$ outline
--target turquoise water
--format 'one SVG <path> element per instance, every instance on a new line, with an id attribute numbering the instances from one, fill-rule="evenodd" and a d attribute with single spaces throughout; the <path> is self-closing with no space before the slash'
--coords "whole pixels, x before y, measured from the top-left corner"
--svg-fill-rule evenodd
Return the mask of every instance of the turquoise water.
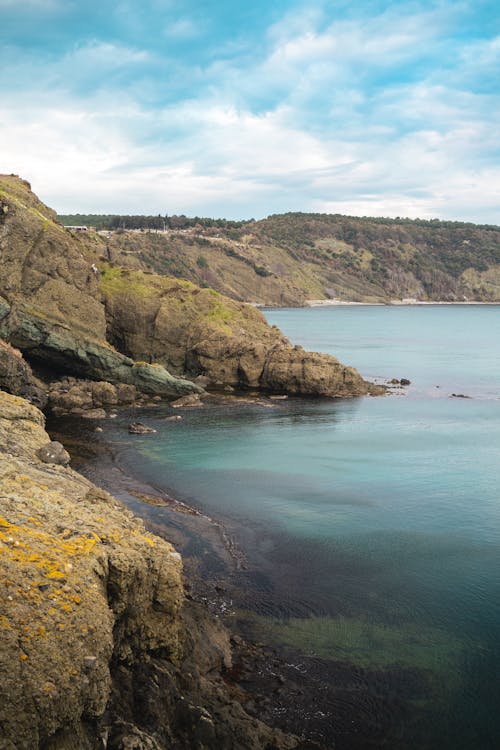
<path id="1" fill-rule="evenodd" d="M 358 717 L 376 727 L 382 701 L 391 717 L 374 745 L 352 733 L 334 734 L 338 748 L 382 747 L 415 750 L 486 750 L 500 747 L 500 640 L 500 308 L 492 306 L 356 307 L 266 310 L 268 319 L 305 348 L 329 352 L 370 378 L 408 377 L 413 385 L 397 396 L 339 401 L 276 401 L 273 407 L 212 407 L 186 412 L 183 422 L 153 421 L 159 435 L 136 440 L 147 476 L 208 513 L 223 520 L 247 557 L 247 572 L 241 573 L 242 598 L 240 615 L 256 637 L 332 665 L 351 665 L 356 676 L 349 699 L 353 725 Z M 455 392 L 471 398 L 449 398 Z"/>

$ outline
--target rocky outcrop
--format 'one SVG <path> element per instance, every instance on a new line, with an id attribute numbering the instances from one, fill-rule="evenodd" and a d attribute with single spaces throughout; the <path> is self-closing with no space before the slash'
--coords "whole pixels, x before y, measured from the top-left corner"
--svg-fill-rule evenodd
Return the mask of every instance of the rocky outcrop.
<path id="1" fill-rule="evenodd" d="M 128 406 L 134 403 L 141 397 L 135 386 L 123 384 L 115 385 L 106 381 L 91 381 L 67 377 L 50 384 L 48 403 L 49 409 L 55 416 L 72 415 L 80 416 L 100 410 L 113 409 L 119 406 Z"/>
<path id="2" fill-rule="evenodd" d="M 23 357 L 20 351 L 11 346 L 11 345 L 0 339 L 0 389 L 14 395 L 19 395 L 24 397 L 42 409 L 47 403 L 47 388 L 39 379 L 35 377 L 30 366 Z"/>
<path id="3" fill-rule="evenodd" d="M 110 750 L 180 748 L 251 750 L 300 747 L 299 741 L 250 718 L 227 691 L 220 672 L 231 664 L 228 634 L 199 607 L 184 600 L 181 558 L 170 544 L 148 533 L 142 523 L 113 498 L 67 467 L 42 461 L 38 452 L 48 444 L 42 412 L 22 399 L 0 392 L 0 678 L 3 692 L 0 704 L 0 747 L 4 750 L 93 750 L 106 747 Z"/>
<path id="4" fill-rule="evenodd" d="M 94 257 L 87 243 L 82 243 L 56 222 L 54 212 L 43 205 L 31 191 L 29 184 L 13 176 L 1 175 L 0 180 L 0 263 L 2 267 L 0 278 L 0 336 L 21 350 L 30 361 L 39 362 L 53 370 L 89 378 L 133 385 L 143 392 L 174 398 L 201 390 L 192 384 L 174 377 L 163 368 L 136 362 L 114 350 L 106 340 L 106 319 L 100 293 L 97 268 L 93 261 Z"/>
<path id="5" fill-rule="evenodd" d="M 135 358 L 159 362 L 173 372 L 186 374 L 190 377 L 207 376 L 209 380 L 239 388 L 256 388 L 271 392 L 332 397 L 346 397 L 366 394 L 373 388 L 352 368 L 346 367 L 331 356 L 306 352 L 300 347 L 293 347 L 278 329 L 270 326 L 258 309 L 226 298 L 211 289 L 200 289 L 189 282 L 104 265 L 101 280 L 106 308 L 109 336 L 116 346 Z"/>

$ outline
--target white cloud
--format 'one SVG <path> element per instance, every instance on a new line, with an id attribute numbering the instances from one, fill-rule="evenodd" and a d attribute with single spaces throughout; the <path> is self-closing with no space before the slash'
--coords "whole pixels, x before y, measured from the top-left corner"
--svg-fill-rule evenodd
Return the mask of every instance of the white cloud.
<path id="1" fill-rule="evenodd" d="M 145 76 L 151 65 L 165 71 L 166 60 L 146 50 L 96 40 L 77 47 L 56 63 L 50 62 L 34 79 L 36 86 L 6 93 L 0 101 L 0 141 L 3 155 L 0 171 L 19 173 L 30 180 L 42 198 L 61 211 L 198 213 L 239 218 L 290 210 L 313 210 L 372 215 L 401 215 L 499 222 L 500 172 L 496 139 L 500 126 L 498 97 L 460 86 L 458 81 L 475 80 L 498 54 L 498 38 L 474 43 L 453 57 L 449 49 L 442 59 L 457 59 L 454 69 L 432 65 L 413 82 L 401 82 L 396 74 L 400 66 L 420 61 L 423 49 L 438 47 L 441 55 L 446 21 L 444 14 L 388 14 L 356 23 L 351 21 L 325 25 L 319 10 L 294 19 L 289 17 L 269 31 L 267 54 L 249 65 L 247 56 L 220 59 L 206 71 L 184 69 L 180 87 L 192 98 L 174 102 L 167 99 L 154 107 L 143 104 L 165 90 L 169 82 Z M 119 70 L 140 72 L 137 85 L 132 77 L 125 91 L 107 84 L 106 74 Z M 85 94 L 72 92 L 72 84 L 95 77 L 97 85 Z M 5 67 L 4 81 L 19 79 L 19 68 Z M 180 20 L 176 33 L 186 35 L 198 31 Z M 25 61 L 25 83 L 34 67 Z M 66 82 L 60 71 L 74 71 Z M 394 82 L 383 76 L 394 71 Z M 376 80 L 366 86 L 364 77 Z"/>

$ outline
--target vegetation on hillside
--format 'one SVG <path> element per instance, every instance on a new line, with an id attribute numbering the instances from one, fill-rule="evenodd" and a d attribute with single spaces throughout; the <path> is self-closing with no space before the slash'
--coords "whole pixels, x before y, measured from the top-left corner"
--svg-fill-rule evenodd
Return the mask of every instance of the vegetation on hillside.
<path id="1" fill-rule="evenodd" d="M 106 239 L 108 258 L 114 262 L 192 281 L 203 287 L 212 287 L 234 299 L 272 305 L 302 305 L 308 299 L 340 299 L 370 302 L 388 302 L 394 299 L 500 301 L 500 227 L 448 221 L 353 217 L 341 215 L 291 213 L 271 216 L 264 220 L 245 222 L 179 217 L 160 217 L 164 223 L 161 231 L 126 232 L 121 227 Z M 77 224 L 90 217 L 74 215 L 71 219 Z M 146 224 L 148 217 L 128 217 Z M 176 218 L 185 223 L 176 226 Z"/>
<path id="2" fill-rule="evenodd" d="M 93 227 L 99 230 L 133 229 L 140 230 L 152 230 L 181 229 L 199 226 L 205 228 L 239 228 L 248 221 L 233 221 L 222 218 L 217 219 L 204 217 L 187 217 L 183 215 L 131 215 L 87 214 L 70 214 L 66 215 L 60 214 L 57 219 L 65 226 L 84 226 Z"/>

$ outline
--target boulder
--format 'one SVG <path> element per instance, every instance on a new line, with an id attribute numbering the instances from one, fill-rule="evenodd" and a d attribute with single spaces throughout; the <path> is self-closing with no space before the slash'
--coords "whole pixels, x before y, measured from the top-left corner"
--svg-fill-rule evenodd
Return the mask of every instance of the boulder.
<path id="1" fill-rule="evenodd" d="M 39 459 L 45 463 L 50 463 L 64 466 L 68 465 L 71 459 L 69 454 L 61 443 L 57 441 L 51 441 L 37 450 L 37 455 Z"/>
<path id="2" fill-rule="evenodd" d="M 88 419 L 105 419 L 107 415 L 105 410 L 101 408 L 97 408 L 84 411 L 81 415 L 82 417 Z"/>

